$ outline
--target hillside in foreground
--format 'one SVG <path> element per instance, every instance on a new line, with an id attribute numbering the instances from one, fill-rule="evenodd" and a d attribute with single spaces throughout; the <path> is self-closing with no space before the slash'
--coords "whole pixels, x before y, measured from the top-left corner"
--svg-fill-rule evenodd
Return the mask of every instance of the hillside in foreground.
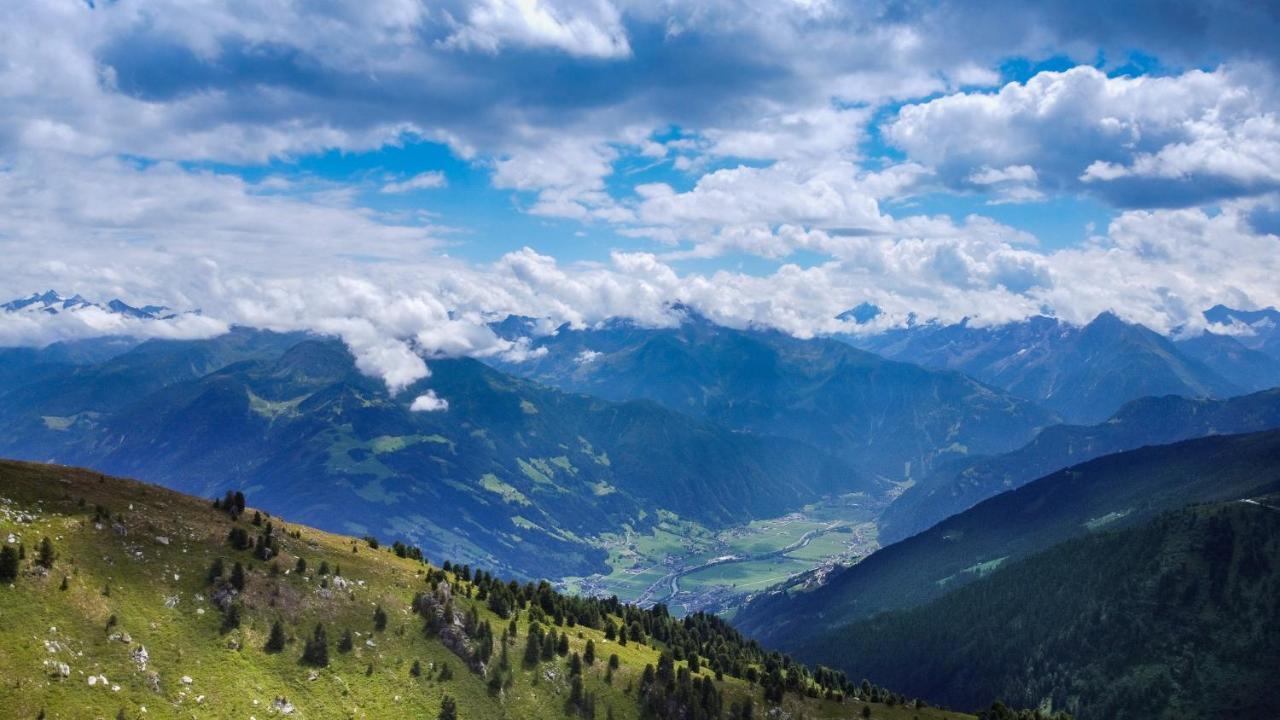
<path id="1" fill-rule="evenodd" d="M 851 671 L 866 670 L 874 680 L 962 707 L 979 705 L 995 695 L 1020 705 L 1065 708 L 1079 718 L 1220 719 L 1280 717 L 1280 687 L 1275 674 L 1280 665 L 1280 508 L 1273 497 L 1194 507 L 1166 514 L 1139 526 L 1069 541 L 998 571 L 935 602 L 910 610 L 886 613 L 828 634 L 818 645 L 805 650 L 806 657 Z"/>
<path id="2" fill-rule="evenodd" d="M 825 718 L 963 718 L 962 714 L 921 707 L 873 687 L 869 692 L 830 671 L 811 672 L 779 654 L 764 652 L 714 617 L 698 615 L 674 621 L 660 607 L 646 612 L 610 601 L 557 596 L 547 585 L 504 583 L 477 569 L 430 565 L 413 549 L 320 532 L 226 502 L 215 508 L 209 501 L 80 469 L 5 461 L 0 463 L 0 705 L 11 718 L 446 717 L 451 700 L 458 718 L 725 718 L 756 717 Z"/>

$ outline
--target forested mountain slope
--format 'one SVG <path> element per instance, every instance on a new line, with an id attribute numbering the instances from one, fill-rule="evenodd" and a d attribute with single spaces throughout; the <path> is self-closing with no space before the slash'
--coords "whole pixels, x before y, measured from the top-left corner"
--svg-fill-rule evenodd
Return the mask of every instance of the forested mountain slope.
<path id="1" fill-rule="evenodd" d="M 999 570 L 940 599 L 912 610 L 892 612 L 819 635 L 797 651 L 801 656 L 959 707 L 979 707 L 995 695 L 1015 705 L 1068 709 L 1078 718 L 1102 720 L 1280 718 L 1280 685 L 1274 673 L 1280 666 L 1280 506 L 1274 496 L 1175 511 L 1128 529 L 1071 540 Z"/>
<path id="2" fill-rule="evenodd" d="M 1214 434 L 1244 433 L 1280 428 L 1280 389 L 1275 389 L 1224 400 L 1170 396 L 1143 398 L 1129 403 L 1105 422 L 1090 426 L 1057 425 L 1044 430 L 1023 448 L 1002 455 L 957 462 L 934 473 L 904 492 L 888 507 L 878 520 L 880 542 L 887 545 L 920 532 L 949 516 L 962 511 L 987 498 L 1021 485 L 1060 469 L 1101 456 L 1145 446 L 1169 443 Z"/>

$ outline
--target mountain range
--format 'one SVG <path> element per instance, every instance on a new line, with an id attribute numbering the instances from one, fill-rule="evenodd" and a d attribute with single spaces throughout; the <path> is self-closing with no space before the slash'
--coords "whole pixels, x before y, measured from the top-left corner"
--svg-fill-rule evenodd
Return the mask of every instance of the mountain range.
<path id="1" fill-rule="evenodd" d="M 42 293 L 34 293 L 27 297 L 15 299 L 0 305 L 0 310 L 11 313 L 40 313 L 48 315 L 80 312 L 90 308 L 109 313 L 116 314 L 136 319 L 153 320 L 174 318 L 179 314 L 165 306 L 153 305 L 135 307 L 126 303 L 119 299 L 113 299 L 104 304 L 88 300 L 77 293 L 67 298 L 52 289 Z"/>
<path id="2" fill-rule="evenodd" d="M 1140 325 L 1126 322 L 1111 313 L 1103 313 L 1085 326 L 1074 326 L 1054 318 L 1041 316 L 1002 325 L 979 327 L 966 322 L 950 325 L 923 323 L 875 334 L 847 336 L 848 341 L 883 356 L 931 368 L 957 370 L 1019 397 L 1045 405 L 1069 422 L 1088 424 L 1104 421 L 1127 402 L 1146 396 L 1226 397 L 1272 387 L 1280 382 L 1280 355 L 1270 355 L 1245 346 L 1233 337 L 1208 334 L 1178 342 Z"/>
<path id="3" fill-rule="evenodd" d="M 819 449 L 870 473 L 893 481 L 918 477 L 949 458 L 1011 450 L 1030 440 L 1036 430 L 1057 421 L 1052 412 L 952 370 L 933 371 L 910 363 L 889 361 L 830 338 L 799 339 L 774 331 L 726 328 L 685 309 L 684 321 L 674 328 L 648 328 L 621 320 L 586 329 L 562 327 L 552 334 L 534 338 L 532 350 L 539 355 L 526 362 L 504 364 L 502 369 L 565 390 L 615 400 L 647 400 L 737 431 L 789 437 Z"/>
<path id="4" fill-rule="evenodd" d="M 470 359 L 434 361 L 430 389 L 450 401 L 447 412 L 414 412 L 409 406 L 423 386 L 392 397 L 380 382 L 361 374 L 341 342 L 239 329 L 209 341 L 148 341 L 103 363 L 46 368 L 37 363 L 0 393 L 0 453 L 10 456 L 99 466 L 109 471 L 135 474 L 184 491 L 213 496 L 232 488 L 251 489 L 266 507 L 289 507 L 300 519 L 349 532 L 401 536 L 432 550 L 537 577 L 599 570 L 603 554 L 588 543 L 589 537 L 627 525 L 642 530 L 667 511 L 715 526 L 783 512 L 827 493 L 874 490 L 874 484 L 848 465 L 789 439 L 735 433 L 645 402 L 617 403 L 561 392 L 505 375 Z"/>

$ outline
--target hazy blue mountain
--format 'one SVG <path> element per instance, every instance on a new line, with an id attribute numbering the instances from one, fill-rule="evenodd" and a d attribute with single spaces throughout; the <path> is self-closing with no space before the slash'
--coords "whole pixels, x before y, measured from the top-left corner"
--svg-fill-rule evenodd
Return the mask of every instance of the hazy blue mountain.
<path id="1" fill-rule="evenodd" d="M 1113 314 L 1105 312 L 1081 328 L 1049 317 L 1036 317 L 1020 322 L 988 327 L 971 327 L 967 322 L 953 325 L 923 324 L 866 336 L 850 337 L 848 342 L 886 357 L 938 369 L 958 370 L 1022 398 L 1040 402 L 1072 423 L 1097 423 L 1117 411 L 1124 403 L 1141 397 L 1167 395 L 1224 397 L 1267 386 L 1260 380 L 1241 387 L 1205 362 L 1181 351 L 1171 340 L 1143 326 L 1125 322 Z M 1230 358 L 1216 358 L 1213 363 L 1237 376 L 1249 376 L 1251 369 L 1228 367 Z M 1255 362 L 1251 355 L 1242 361 Z"/>
<path id="2" fill-rule="evenodd" d="M 1261 390 L 1280 386 L 1280 356 L 1272 356 L 1260 350 L 1251 349 L 1237 337 L 1206 332 L 1194 337 L 1177 340 L 1174 345 L 1186 356 L 1198 361 L 1234 385 L 1247 391 Z"/>
<path id="3" fill-rule="evenodd" d="M 1280 718 L 1280 687 L 1274 673 L 1280 666 L 1280 498 L 1265 499 L 1203 506 L 1173 512 L 1116 533 L 1101 533 L 1073 540 L 999 569 L 980 580 L 921 607 L 888 613 L 826 633 L 797 650 L 799 656 L 945 705 L 968 709 L 982 707 L 995 696 L 1014 706 L 1065 709 L 1082 720 L 1124 718 Z"/>
<path id="4" fill-rule="evenodd" d="M 794 440 L 735 433 L 648 402 L 617 403 L 565 393 L 503 374 L 474 360 L 435 360 L 431 379 L 392 397 L 380 381 L 361 375 L 341 342 L 243 331 L 209 341 L 149 342 L 99 365 L 79 366 L 0 395 L 0 455 L 96 466 L 210 497 L 233 487 L 249 490 L 265 508 L 288 509 L 296 518 L 335 530 L 408 538 L 435 553 L 510 569 L 526 577 L 577 574 L 601 569 L 603 553 L 585 542 L 592 534 L 650 526 L 664 510 L 714 526 L 780 513 L 829 493 L 872 489 L 852 468 Z M 408 406 L 428 387 L 450 403 L 446 412 L 412 412 Z"/>
<path id="5" fill-rule="evenodd" d="M 1234 309 L 1220 304 L 1204 312 L 1205 318 L 1212 323 L 1234 326 L 1239 332 L 1233 336 L 1247 348 L 1263 352 L 1273 358 L 1280 359 L 1280 311 L 1273 307 L 1250 311 Z"/>
<path id="6" fill-rule="evenodd" d="M 883 548 L 853 566 L 832 574 L 827 583 L 809 592 L 786 595 L 777 593 L 754 600 L 734 620 L 740 627 L 767 643 L 792 650 L 808 647 L 835 628 L 889 610 L 906 609 L 937 598 L 1002 566 L 1071 538 L 1141 522 L 1157 514 L 1194 503 L 1230 501 L 1280 491 L 1280 430 L 1261 433 L 1210 437 L 1105 456 L 1053 474 L 987 500 L 912 537 Z"/>
<path id="7" fill-rule="evenodd" d="M 987 498 L 1022 485 L 1059 469 L 1101 456 L 1149 445 L 1164 444 L 1208 435 L 1252 432 L 1280 428 L 1280 388 L 1225 400 L 1196 399 L 1171 396 L 1144 398 L 1129 403 L 1105 422 L 1090 426 L 1061 425 L 1047 428 L 1026 446 L 999 456 L 961 461 L 935 472 L 904 492 L 888 507 L 878 521 L 880 542 L 889 545 L 926 529 L 949 516 L 962 511 Z"/>
<path id="8" fill-rule="evenodd" d="M 628 322 L 613 322 L 599 328 L 576 330 L 565 327 L 534 342 L 546 355 L 524 363 L 504 365 L 503 369 L 562 389 L 614 400 L 647 399 L 735 430 L 788 437 L 802 441 L 884 478 L 916 477 L 949 458 L 1010 450 L 1029 440 L 1037 429 L 1055 421 L 1051 413 L 956 372 L 927 370 L 913 364 L 889 361 L 832 339 L 798 339 L 776 332 L 729 329 L 691 314 L 676 328 L 644 328 Z M 499 329 L 518 334 L 529 327 L 528 319 L 510 319 Z"/>

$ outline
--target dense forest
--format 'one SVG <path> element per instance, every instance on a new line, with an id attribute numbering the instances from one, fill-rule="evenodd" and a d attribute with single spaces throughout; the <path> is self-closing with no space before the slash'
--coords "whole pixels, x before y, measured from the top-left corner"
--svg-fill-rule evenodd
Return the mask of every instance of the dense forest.
<path id="1" fill-rule="evenodd" d="M 1194 507 L 1166 514 L 1131 529 L 1072 540 L 1007 567 L 923 607 L 883 614 L 828 634 L 808 657 L 853 671 L 863 671 L 889 686 L 960 707 L 975 708 L 998 696 L 1013 705 L 1065 709 L 1082 718 L 1112 720 L 1170 718 L 1280 718 L 1280 632 L 1280 509 L 1272 499 Z"/>

